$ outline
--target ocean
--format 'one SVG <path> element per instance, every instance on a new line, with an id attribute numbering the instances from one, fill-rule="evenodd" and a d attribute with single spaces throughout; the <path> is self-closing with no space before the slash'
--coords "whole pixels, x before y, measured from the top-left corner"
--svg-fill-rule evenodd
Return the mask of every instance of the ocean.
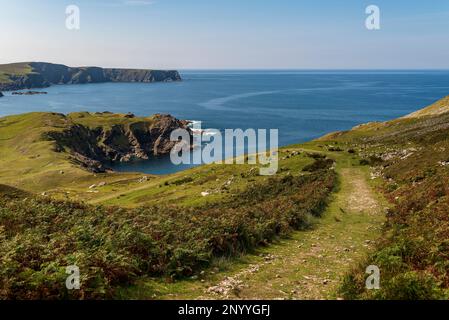
<path id="1" fill-rule="evenodd" d="M 131 112 L 140 116 L 147 116 L 156 113 L 167 113 L 181 119 L 202 121 L 202 128 L 229 129 L 279 129 L 279 146 L 307 141 L 332 131 L 346 130 L 364 122 L 391 120 L 421 108 L 449 94 L 449 71 L 388 71 L 322 71 L 287 70 L 253 71 L 205 71 L 181 70 L 182 82 L 166 83 L 112 83 L 77 85 L 58 85 L 39 90 L 48 91 L 48 95 L 14 96 L 7 92 L 0 100 L 0 116 L 37 111 L 45 111 L 65 113 L 80 111 L 107 111 L 124 113 Z M 114 168 L 120 171 L 135 171 L 158 174 L 172 173 L 193 166 L 189 165 L 175 166 L 166 157 L 119 165 Z"/>

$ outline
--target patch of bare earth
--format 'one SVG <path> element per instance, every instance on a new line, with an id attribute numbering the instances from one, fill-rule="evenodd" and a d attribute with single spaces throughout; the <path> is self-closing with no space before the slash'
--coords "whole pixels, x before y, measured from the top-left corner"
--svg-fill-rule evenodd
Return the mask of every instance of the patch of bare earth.
<path id="1" fill-rule="evenodd" d="M 352 191 L 346 201 L 345 207 L 350 211 L 355 212 L 359 212 L 369 214 L 375 214 L 379 212 L 381 208 L 379 204 L 378 200 L 373 197 L 373 193 L 371 189 L 367 183 L 365 177 L 360 174 L 355 174 L 351 173 L 350 169 L 342 169 L 342 175 L 345 176 L 351 177 L 351 187 Z"/>

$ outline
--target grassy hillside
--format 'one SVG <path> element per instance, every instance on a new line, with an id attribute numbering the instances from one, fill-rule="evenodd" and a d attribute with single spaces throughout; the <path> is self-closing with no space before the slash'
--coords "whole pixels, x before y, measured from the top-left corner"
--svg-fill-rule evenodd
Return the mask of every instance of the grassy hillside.
<path id="1" fill-rule="evenodd" d="M 334 187 L 336 178 L 330 166 L 311 172 L 296 172 L 279 176 L 252 185 L 231 196 L 213 202 L 190 207 L 174 205 L 149 205 L 132 209 L 85 205 L 80 203 L 54 200 L 48 198 L 26 195 L 21 191 L 4 186 L 0 187 L 0 255 L 0 297 L 25 299 L 48 298 L 98 298 L 113 297 L 117 288 L 131 283 L 143 276 L 153 276 L 174 278 L 193 275 L 208 265 L 213 257 L 234 255 L 267 243 L 276 237 L 285 235 L 293 230 L 307 228 L 311 217 L 320 215 L 326 206 L 328 196 Z M 76 264 L 81 270 L 82 289 L 69 292 L 65 289 L 65 266 Z"/>
<path id="2" fill-rule="evenodd" d="M 10 78 L 11 75 L 16 75 L 21 76 L 26 75 L 32 73 L 32 68 L 29 63 L 24 62 L 22 63 L 4 64 L 0 64 L 0 83 L 9 83 L 13 81 Z"/>
<path id="3" fill-rule="evenodd" d="M 322 143 L 342 146 L 353 149 L 358 155 L 363 163 L 373 167 L 372 179 L 381 181 L 381 190 L 393 205 L 387 216 L 388 221 L 383 238 L 375 253 L 361 263 L 360 267 L 348 275 L 341 291 L 346 298 L 415 299 L 447 298 L 449 293 L 449 249 L 448 245 L 449 223 L 449 113 L 445 112 L 448 96 L 427 108 L 400 119 L 384 123 L 376 123 L 360 126 L 348 132 L 332 134 L 320 139 Z M 381 290 L 365 290 L 365 267 L 372 264 L 379 267 L 381 271 Z"/>
<path id="4" fill-rule="evenodd" d="M 70 162 L 68 152 L 55 152 L 55 143 L 44 136 L 49 132 L 60 132 L 67 129 L 76 124 L 83 124 L 87 126 L 97 123 L 96 127 L 109 127 L 115 124 L 122 123 L 132 124 L 141 121 L 151 122 L 152 118 L 128 118 L 124 115 L 76 113 L 65 116 L 61 114 L 49 113 L 30 113 L 0 118 L 0 166 L 0 183 L 17 187 L 38 193 L 47 192 L 62 187 L 70 189 L 72 186 L 86 190 L 91 185 L 100 181 L 108 182 L 125 181 L 132 179 L 136 180 L 143 176 L 136 174 L 99 174 L 95 175 Z"/>
<path id="5" fill-rule="evenodd" d="M 405 118 L 419 118 L 425 116 L 440 115 L 449 112 L 449 96 L 448 96 L 423 109 L 406 116 Z"/>
<path id="6" fill-rule="evenodd" d="M 67 115 L 48 113 L 33 113 L 0 118 L 0 147 L 2 152 L 0 178 L 0 255 L 5 258 L 0 260 L 0 296 L 4 298 L 98 298 L 113 297 L 117 288 L 131 283 L 143 276 L 174 277 L 190 276 L 208 265 L 213 257 L 234 255 L 267 243 L 276 237 L 288 234 L 291 230 L 305 228 L 309 225 L 310 217 L 319 215 L 325 207 L 328 197 L 336 182 L 331 160 L 319 155 L 285 149 L 280 151 L 281 162 L 279 174 L 274 178 L 258 175 L 258 167 L 253 165 L 208 165 L 166 176 L 156 176 L 137 174 L 123 174 L 108 172 L 101 174 L 89 172 L 69 161 L 69 150 L 55 151 L 55 141 L 47 140 L 48 132 L 61 132 L 74 125 L 106 130 L 118 125 L 131 126 L 135 123 L 158 121 L 158 116 L 147 118 L 130 117 L 126 115 L 78 113 Z M 81 291 L 69 293 L 64 287 L 65 266 L 75 264 L 81 268 L 83 287 Z M 84 204 L 87 202 L 106 204 L 110 206 Z M 21 187 L 24 191 L 9 186 Z"/>
<path id="7" fill-rule="evenodd" d="M 370 169 L 367 165 L 360 165 L 357 156 L 345 150 L 339 151 L 329 151 L 321 143 L 311 142 L 305 144 L 288 146 L 289 154 L 299 152 L 303 155 L 319 153 L 336 160 L 334 167 L 339 180 L 329 200 L 329 204 L 319 218 L 311 217 L 308 228 L 292 232 L 267 246 L 262 246 L 234 257 L 217 257 L 212 260 L 210 266 L 197 275 L 176 280 L 158 277 L 143 277 L 130 286 L 120 287 L 117 297 L 124 299 L 244 299 L 258 300 L 281 299 L 335 299 L 341 297 L 337 291 L 346 272 L 358 261 L 371 251 L 381 233 L 382 224 L 385 220 L 385 200 L 372 189 L 378 182 L 369 179 Z M 300 156 L 288 160 L 284 154 L 282 159 L 295 162 Z M 310 168 L 314 164 L 305 166 Z"/>
<path id="8" fill-rule="evenodd" d="M 369 123 L 345 132 L 333 133 L 310 143 L 282 148 L 279 152 L 280 166 L 276 177 L 259 176 L 256 165 L 207 165 L 165 176 L 89 172 L 68 161 L 68 151 L 54 152 L 54 142 L 44 139 L 48 130 L 61 131 L 74 124 L 93 129 L 99 126 L 105 128 L 145 121 L 152 123 L 156 118 L 131 118 L 125 115 L 77 113 L 66 116 L 48 113 L 38 113 L 0 118 L 0 125 L 0 173 L 0 257 L 0 298 L 102 298 L 139 296 L 150 297 L 154 294 L 148 291 L 148 278 L 160 291 L 176 279 L 195 278 L 217 258 L 237 256 L 298 230 L 309 229 L 313 217 L 320 217 L 337 185 L 336 169 L 344 181 L 328 211 L 321 230 L 315 231 L 320 237 L 309 238 L 295 235 L 293 239 L 303 239 L 311 248 L 299 248 L 296 243 L 283 249 L 291 261 L 306 261 L 308 266 L 320 272 L 330 273 L 321 265 L 330 259 L 333 245 L 344 251 L 335 259 L 342 259 L 339 267 L 332 271 L 335 282 L 350 262 L 354 266 L 339 287 L 339 296 L 349 299 L 428 299 L 448 297 L 449 175 L 449 114 L 440 110 L 445 108 L 446 98 L 422 112 L 384 123 Z M 370 176 L 370 183 L 387 198 L 389 208 L 382 236 L 366 258 L 360 258 L 368 249 L 362 246 L 366 238 L 373 243 L 369 228 L 377 228 L 382 210 L 366 186 L 365 173 Z M 65 266 L 75 264 L 82 270 L 82 290 L 70 293 L 64 288 Z M 376 264 L 381 270 L 381 290 L 365 290 L 365 267 Z M 295 290 L 299 279 L 275 280 L 270 269 L 255 279 L 267 279 Z M 178 297 L 192 297 L 190 289 L 202 287 L 192 281 L 169 288 L 181 291 Z M 313 273 L 306 270 L 298 273 L 296 264 L 274 263 L 293 277 Z M 253 281 L 247 295 L 280 292 Z M 315 257 L 316 243 L 326 251 L 327 256 Z M 307 284 L 315 297 L 326 290 Z M 360 252 L 344 254 L 352 248 L 351 241 L 360 247 Z M 133 283 L 139 283 L 137 291 L 126 290 Z M 329 239 L 327 244 L 320 244 L 327 234 Z M 349 248 L 340 248 L 340 242 L 346 243 Z M 316 274 L 318 279 L 329 276 Z"/>
<path id="9" fill-rule="evenodd" d="M 175 202 L 179 204 L 190 205 L 200 204 L 227 197 L 256 182 L 266 180 L 266 177 L 257 175 L 258 167 L 251 165 L 226 166 L 216 165 L 208 165 L 167 176 L 155 176 L 136 173 L 92 173 L 71 162 L 69 150 L 62 152 L 55 152 L 55 142 L 46 138 L 47 132 L 61 132 L 75 125 L 82 125 L 91 129 L 99 127 L 107 130 L 116 125 L 130 125 L 141 122 L 153 123 L 156 118 L 130 118 L 121 114 L 79 112 L 67 115 L 48 113 L 33 113 L 0 118 L 0 151 L 3 156 L 0 159 L 0 183 L 8 185 L 39 194 L 43 193 L 54 198 L 133 207 L 149 204 L 155 204 Z M 299 155 L 284 149 L 279 156 L 284 159 L 281 163 L 280 172 L 285 174 L 289 172 L 300 171 L 303 166 L 313 163 L 314 159 L 303 153 Z M 208 197 L 202 197 L 201 192 L 209 192 Z M 101 185 L 92 189 L 91 185 Z"/>

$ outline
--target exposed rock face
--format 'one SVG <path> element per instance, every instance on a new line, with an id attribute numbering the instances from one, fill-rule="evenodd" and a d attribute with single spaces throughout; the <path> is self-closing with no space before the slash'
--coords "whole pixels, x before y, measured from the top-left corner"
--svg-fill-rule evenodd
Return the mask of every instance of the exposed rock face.
<path id="1" fill-rule="evenodd" d="M 103 69 L 105 77 L 110 81 L 115 82 L 161 82 L 180 81 L 181 77 L 177 71 L 148 70 L 130 69 Z"/>
<path id="2" fill-rule="evenodd" d="M 107 128 L 100 126 L 94 129 L 92 129 L 80 124 L 73 124 L 69 128 L 62 131 L 52 132 L 47 133 L 47 138 L 55 141 L 55 151 L 59 152 L 66 151 L 70 153 L 73 162 L 80 165 L 93 172 L 104 172 L 109 164 L 116 162 L 126 162 L 141 159 L 147 159 L 152 156 L 169 154 L 176 142 L 170 140 L 170 135 L 172 131 L 180 128 L 187 129 L 192 138 L 192 133 L 183 120 L 179 120 L 169 115 L 163 115 L 157 114 L 152 121 L 140 121 L 124 124 L 117 124 Z"/>
<path id="3" fill-rule="evenodd" d="M 161 82 L 180 81 L 181 77 L 177 71 L 173 70 L 166 71 L 162 70 L 119 69 L 105 69 L 97 67 L 78 67 L 74 68 L 63 65 L 39 62 L 32 62 L 28 64 L 32 69 L 32 72 L 24 75 L 17 75 L 13 74 L 9 75 L 10 82 L 0 83 L 0 90 L 8 91 L 26 89 L 47 87 L 53 84 L 80 84 L 91 83 L 114 82 Z"/>

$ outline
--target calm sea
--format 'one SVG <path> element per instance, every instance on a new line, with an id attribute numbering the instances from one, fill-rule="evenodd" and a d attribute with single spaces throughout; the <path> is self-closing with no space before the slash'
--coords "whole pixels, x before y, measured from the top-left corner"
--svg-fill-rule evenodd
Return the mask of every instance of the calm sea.
<path id="1" fill-rule="evenodd" d="M 284 145 L 306 141 L 320 136 L 331 131 L 348 129 L 360 123 L 393 119 L 423 107 L 444 96 L 449 95 L 449 71 L 185 71 L 181 73 L 184 81 L 176 83 L 157 83 L 153 84 L 131 83 L 114 83 L 54 86 L 44 89 L 49 95 L 21 96 L 11 96 L 8 92 L 0 101 L 0 116 L 35 111 L 48 111 L 66 113 L 77 111 L 106 111 L 126 113 L 130 112 L 143 116 L 158 113 L 169 113 L 181 119 L 202 121 L 203 128 L 214 128 L 222 130 L 226 128 L 254 128 L 279 129 L 279 144 Z M 184 169 L 189 166 L 175 166 L 166 158 L 117 166 L 118 170 L 163 174 Z"/>

